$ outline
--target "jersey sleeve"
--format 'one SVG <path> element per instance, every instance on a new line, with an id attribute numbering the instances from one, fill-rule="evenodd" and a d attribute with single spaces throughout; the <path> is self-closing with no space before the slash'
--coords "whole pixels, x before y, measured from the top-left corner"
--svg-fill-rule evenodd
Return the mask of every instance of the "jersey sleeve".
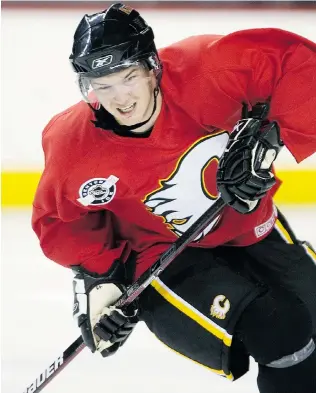
<path id="1" fill-rule="evenodd" d="M 109 211 L 104 210 L 92 212 L 88 212 L 73 203 L 64 196 L 63 179 L 63 173 L 68 169 L 58 161 L 58 155 L 53 153 L 49 143 L 45 143 L 44 136 L 45 169 L 40 180 L 36 193 L 33 205 L 32 220 L 32 226 L 39 239 L 42 250 L 45 256 L 57 263 L 67 267 L 74 265 L 81 265 L 89 271 L 101 274 L 106 272 L 111 266 L 115 259 L 119 259 L 124 263 L 127 259 L 131 250 L 128 242 L 117 237 L 115 219 L 114 215 Z"/>
<path id="2" fill-rule="evenodd" d="M 316 79 L 315 75 L 316 65 L 316 44 L 298 35 L 280 29 L 254 29 L 233 33 L 207 45 L 201 54 L 201 65 L 197 74 L 189 83 L 185 93 L 185 101 L 190 103 L 190 110 L 203 125 L 211 125 L 230 130 L 241 116 L 241 104 L 245 103 L 250 106 L 256 103 L 269 100 L 271 104 L 269 119 L 277 121 L 280 127 L 282 139 L 295 158 L 299 162 L 316 152 Z M 192 97 L 201 97 L 193 101 Z"/>

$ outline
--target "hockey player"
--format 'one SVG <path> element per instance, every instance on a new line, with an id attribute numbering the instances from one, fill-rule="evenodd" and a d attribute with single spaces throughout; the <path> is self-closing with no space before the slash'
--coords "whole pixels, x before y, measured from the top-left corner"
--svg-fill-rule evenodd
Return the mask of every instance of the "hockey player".
<path id="1" fill-rule="evenodd" d="M 126 340 L 139 320 L 144 321 L 152 332 L 169 347 L 230 380 L 237 379 L 247 372 L 249 356 L 259 364 L 258 386 L 260 393 L 316 393 L 316 355 L 314 338 L 316 334 L 316 255 L 309 245 L 298 240 L 273 202 L 273 197 L 280 183 L 274 175 L 272 164 L 285 144 L 299 163 L 316 151 L 316 45 L 304 38 L 286 31 L 271 28 L 239 31 L 225 36 L 208 35 L 191 37 L 156 52 L 153 32 L 136 10 L 119 3 L 98 14 L 84 16 L 77 28 L 70 60 L 77 75 L 83 100 L 54 117 L 43 131 L 45 167 L 34 202 L 33 226 L 45 255 L 54 261 L 74 270 L 74 312 L 85 343 L 93 352 L 98 351 L 104 356 L 114 354 Z M 140 296 L 137 302 L 122 311 L 112 306 L 129 284 L 142 274 L 219 196 L 219 192 L 227 204 L 221 213 Z"/>

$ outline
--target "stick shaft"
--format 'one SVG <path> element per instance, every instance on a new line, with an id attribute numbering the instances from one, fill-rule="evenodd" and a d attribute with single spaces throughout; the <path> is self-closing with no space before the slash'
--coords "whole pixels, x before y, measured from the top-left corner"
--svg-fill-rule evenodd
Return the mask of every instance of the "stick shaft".
<path id="1" fill-rule="evenodd" d="M 177 239 L 160 257 L 153 265 L 136 280 L 118 300 L 115 304 L 116 307 L 122 307 L 127 305 L 134 301 L 154 279 L 158 277 L 173 260 L 182 252 L 185 247 L 189 244 L 207 228 L 220 212 L 225 205 L 223 200 L 220 197 L 205 213 L 184 232 L 182 236 Z M 81 336 L 80 336 L 35 380 L 31 385 L 26 388 L 23 393 L 38 393 L 56 376 L 86 347 Z"/>
<path id="2" fill-rule="evenodd" d="M 121 307 L 129 304 L 138 297 L 143 290 L 175 259 L 183 250 L 190 243 L 213 221 L 225 205 L 224 201 L 220 197 L 203 215 L 188 228 L 186 232 L 173 243 L 148 270 L 143 273 L 127 290 L 118 300 L 114 306 Z"/>

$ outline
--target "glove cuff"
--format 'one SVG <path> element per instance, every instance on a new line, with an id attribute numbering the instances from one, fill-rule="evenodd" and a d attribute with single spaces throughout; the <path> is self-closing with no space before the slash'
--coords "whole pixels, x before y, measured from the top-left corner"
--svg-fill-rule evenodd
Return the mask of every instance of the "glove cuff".
<path id="1" fill-rule="evenodd" d="M 75 275 L 80 274 L 84 275 L 86 279 L 98 280 L 100 279 L 104 282 L 114 283 L 118 285 L 121 284 L 127 286 L 131 284 L 134 280 L 134 276 L 136 264 L 136 258 L 137 254 L 134 252 L 132 252 L 125 263 L 118 259 L 114 260 L 111 266 L 105 273 L 101 274 L 96 273 L 88 270 L 81 265 L 72 265 L 71 268 Z"/>

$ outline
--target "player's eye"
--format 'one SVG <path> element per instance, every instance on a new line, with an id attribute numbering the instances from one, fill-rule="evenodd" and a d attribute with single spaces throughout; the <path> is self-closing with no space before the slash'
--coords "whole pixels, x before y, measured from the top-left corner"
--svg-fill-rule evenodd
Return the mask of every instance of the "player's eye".
<path id="1" fill-rule="evenodd" d="M 125 81 L 128 82 L 134 81 L 137 77 L 137 75 L 133 74 L 135 75 L 132 75 L 126 78 Z"/>
<path id="2" fill-rule="evenodd" d="M 96 89 L 98 90 L 109 90 L 110 88 L 110 86 L 101 86 Z"/>

